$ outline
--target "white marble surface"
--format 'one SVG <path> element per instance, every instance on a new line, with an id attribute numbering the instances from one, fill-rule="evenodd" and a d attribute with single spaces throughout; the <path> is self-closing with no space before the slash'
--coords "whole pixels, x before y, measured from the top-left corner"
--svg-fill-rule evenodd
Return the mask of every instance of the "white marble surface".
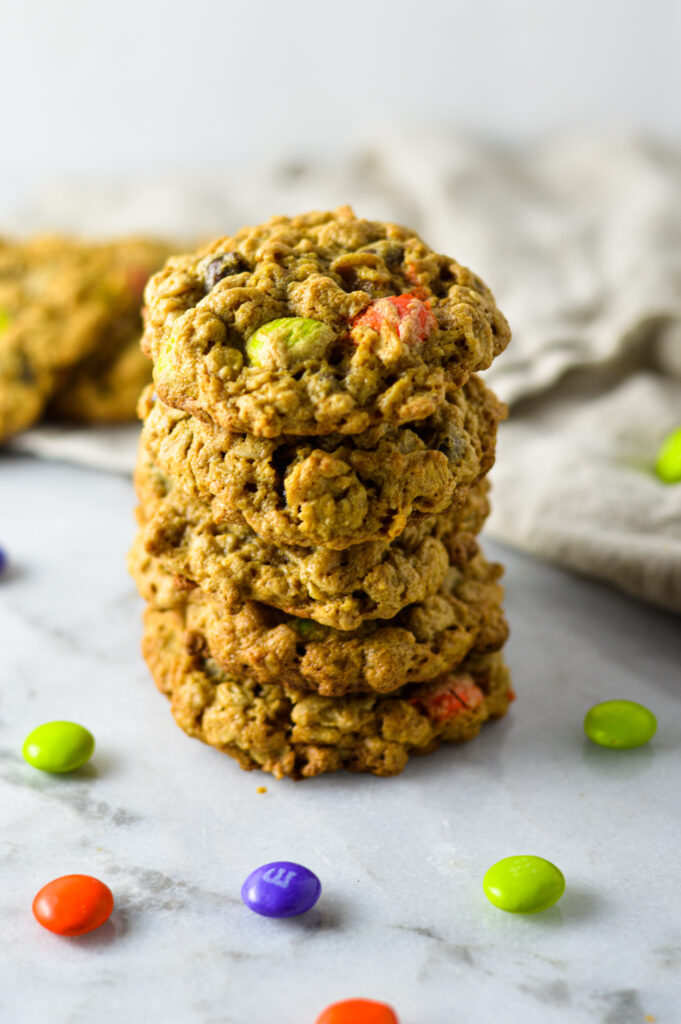
<path id="1" fill-rule="evenodd" d="M 2 672 L 0 716 L 0 921 L 0 1018 L 11 1023 L 311 1024 L 326 1003 L 355 994 L 384 999 L 397 1008 L 401 1024 L 615 1024 L 676 1024 L 681 1018 L 680 766 L 681 704 L 681 640 L 678 620 L 600 587 L 507 552 L 508 609 L 513 632 L 508 650 L 519 698 L 510 715 L 474 743 L 413 761 L 401 777 L 388 780 L 341 775 L 295 784 L 241 771 L 233 761 L 183 736 L 150 681 L 138 652 L 140 603 L 123 565 L 132 530 L 133 490 L 125 478 L 8 455 L 0 460 L 0 542 L 11 554 L 12 570 L 0 585 Z M 512 917 L 494 909 L 481 894 L 481 874 L 496 859 L 519 851 L 544 855 L 562 867 L 569 887 L 559 906 L 535 918 Z M 61 939 L 39 928 L 30 912 L 33 894 L 49 879 L 70 872 L 92 873 L 110 884 L 118 906 L 109 924 L 82 939 Z M 252 867 L 271 859 L 298 859 L 320 874 L 324 891 L 317 908 L 303 918 L 280 922 L 256 917 L 240 905 L 240 883 Z M 661 728 L 651 746 L 625 754 L 588 746 L 581 732 L 582 715 L 594 701 L 617 695 L 640 700 L 657 712 Z M 91 764 L 68 778 L 39 774 L 20 759 L 21 740 L 36 723 L 68 717 L 90 726 L 99 744 Z"/>

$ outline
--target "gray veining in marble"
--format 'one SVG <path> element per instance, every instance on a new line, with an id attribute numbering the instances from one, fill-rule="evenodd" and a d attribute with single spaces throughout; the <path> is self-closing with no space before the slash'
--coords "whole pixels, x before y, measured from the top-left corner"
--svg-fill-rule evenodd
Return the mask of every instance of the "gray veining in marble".
<path id="1" fill-rule="evenodd" d="M 341 775 L 295 784 L 241 771 L 234 762 L 188 738 L 173 724 L 165 699 L 154 690 L 138 652 L 140 602 L 124 569 L 124 553 L 132 535 L 133 488 L 121 477 L 8 456 L 0 460 L 0 541 L 12 557 L 12 571 L 0 585 L 1 689 L 0 718 L 0 1020 L 14 1024 L 137 1024 L 311 1024 L 326 1003 L 357 994 L 383 999 L 397 1007 L 401 1024 L 640 1024 L 681 1021 L 681 822 L 680 818 L 681 648 L 679 621 L 607 590 L 506 551 L 508 606 L 513 632 L 508 651 L 519 698 L 510 715 L 471 744 L 413 761 L 402 776 L 389 780 Z M 112 886 L 118 906 L 108 925 L 82 939 L 61 939 L 39 928 L 29 910 L 34 893 L 49 879 L 68 872 L 93 873 Z M 487 903 L 481 891 L 482 873 L 496 859 L 515 852 L 538 853 L 562 866 L 568 889 L 559 906 L 530 919 L 505 915 Z M 282 922 L 258 918 L 239 903 L 240 882 L 254 866 L 272 859 L 298 859 L 320 874 L 324 889 L 319 905 L 307 916 Z M 582 737 L 581 719 L 592 702 L 614 696 L 637 698 L 657 712 L 661 728 L 652 746 L 623 754 L 594 748 Z M 99 744 L 93 762 L 70 777 L 38 774 L 20 759 L 22 738 L 35 724 L 55 718 L 72 718 L 91 727 Z"/>

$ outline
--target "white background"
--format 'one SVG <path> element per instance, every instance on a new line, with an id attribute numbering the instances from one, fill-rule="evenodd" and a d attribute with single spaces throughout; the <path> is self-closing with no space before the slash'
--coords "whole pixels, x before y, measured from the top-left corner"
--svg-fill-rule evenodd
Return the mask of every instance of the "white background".
<path id="1" fill-rule="evenodd" d="M 676 0 L 449 0 L 334 1 L 122 0 L 112 4 L 83 0 L 0 0 L 0 87 L 2 122 L 2 179 L 27 184 L 58 180 L 128 180 L 161 174 L 215 175 L 216 170 L 304 157 L 332 158 L 399 130 L 448 126 L 508 143 L 575 130 L 614 133 L 639 131 L 676 141 L 681 135 L 681 4 Z"/>

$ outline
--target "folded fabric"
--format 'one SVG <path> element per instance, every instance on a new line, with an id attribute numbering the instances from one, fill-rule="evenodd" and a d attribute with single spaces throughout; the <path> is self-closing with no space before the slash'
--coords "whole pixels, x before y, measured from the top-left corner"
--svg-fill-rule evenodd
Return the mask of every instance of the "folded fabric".
<path id="1" fill-rule="evenodd" d="M 493 508 L 488 530 L 506 542 L 554 562 L 613 583 L 632 594 L 681 613 L 681 485 L 666 485 L 654 474 L 654 455 L 664 433 L 681 423 L 681 386 L 675 381 L 661 379 L 652 374 L 640 373 L 627 377 L 600 397 L 586 398 L 585 387 L 573 386 L 551 400 L 545 399 L 523 414 L 515 415 L 503 430 L 498 447 Z"/>

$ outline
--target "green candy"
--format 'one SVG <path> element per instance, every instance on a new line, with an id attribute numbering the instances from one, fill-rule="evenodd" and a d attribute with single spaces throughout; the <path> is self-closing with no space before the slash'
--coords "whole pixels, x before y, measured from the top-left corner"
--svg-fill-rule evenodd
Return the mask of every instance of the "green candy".
<path id="1" fill-rule="evenodd" d="M 172 364 L 173 354 L 177 341 L 176 337 L 172 336 L 165 340 L 162 344 L 155 362 L 155 371 L 160 375 L 170 374 L 172 371 Z"/>
<path id="2" fill-rule="evenodd" d="M 632 701 L 615 699 L 598 704 L 591 708 L 584 718 L 584 730 L 588 738 L 601 746 L 622 749 L 635 748 L 648 742 L 655 734 L 657 727 L 656 717 L 644 706 Z"/>
<path id="3" fill-rule="evenodd" d="M 552 863 L 541 857 L 526 855 L 504 858 L 493 865 L 486 873 L 483 880 L 483 889 L 488 899 L 498 908 L 511 913 L 530 914 L 545 910 L 554 905 L 562 896 L 565 890 L 565 880 L 561 871 Z"/>
<path id="4" fill-rule="evenodd" d="M 26 738 L 22 751 L 24 759 L 35 768 L 52 773 L 64 773 L 72 771 L 86 763 L 94 753 L 95 741 L 91 733 L 81 725 L 66 721 L 54 721 L 38 726 Z"/>
<path id="5" fill-rule="evenodd" d="M 261 326 L 249 338 L 246 344 L 246 354 L 251 365 L 262 367 L 269 366 L 280 368 L 323 357 L 335 336 L 334 332 L 325 324 L 317 320 L 299 317 L 288 317 L 273 320 Z"/>
<path id="6" fill-rule="evenodd" d="M 659 478 L 666 483 L 676 483 L 681 482 L 681 426 L 666 437 L 659 450 L 656 463 L 656 471 Z"/>
<path id="7" fill-rule="evenodd" d="M 300 636 L 307 640 L 318 640 L 323 637 L 325 632 L 323 627 L 313 620 L 305 619 L 299 619 L 292 623 L 293 627 Z"/>

